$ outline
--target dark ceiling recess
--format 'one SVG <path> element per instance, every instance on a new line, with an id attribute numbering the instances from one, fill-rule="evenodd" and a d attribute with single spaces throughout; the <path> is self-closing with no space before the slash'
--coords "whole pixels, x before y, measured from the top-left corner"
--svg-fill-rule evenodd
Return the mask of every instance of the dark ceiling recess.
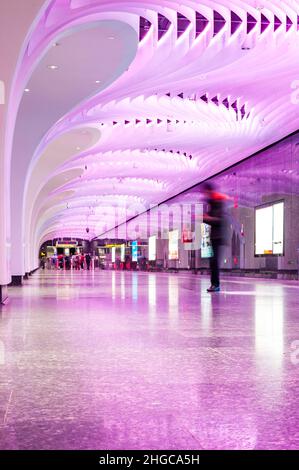
<path id="1" fill-rule="evenodd" d="M 209 22 L 203 15 L 197 12 L 196 13 L 196 37 L 198 36 L 204 31 L 207 26 Z"/>
<path id="2" fill-rule="evenodd" d="M 253 16 L 248 13 L 247 14 L 247 34 L 253 29 L 257 22 L 257 21 Z"/>
<path id="3" fill-rule="evenodd" d="M 140 17 L 139 37 L 140 42 L 144 37 L 145 37 L 149 30 L 151 26 L 151 24 L 148 20 L 143 17 Z"/>
<path id="4" fill-rule="evenodd" d="M 266 30 L 270 23 L 270 21 L 268 19 L 265 15 L 261 14 L 261 33 L 262 33 Z"/>
<path id="5" fill-rule="evenodd" d="M 282 23 L 279 18 L 275 15 L 274 18 L 274 31 L 276 31 L 282 24 Z"/>
<path id="6" fill-rule="evenodd" d="M 225 19 L 216 11 L 214 11 L 214 36 L 217 34 L 222 30 L 226 23 Z"/>
<path id="7" fill-rule="evenodd" d="M 186 30 L 190 24 L 190 20 L 180 13 L 178 13 L 177 16 L 177 37 L 180 37 Z"/>
<path id="8" fill-rule="evenodd" d="M 170 26 L 171 23 L 170 22 L 166 17 L 159 13 L 158 14 L 158 40 L 160 40 L 168 30 Z"/>
<path id="9" fill-rule="evenodd" d="M 242 21 L 241 19 L 235 12 L 231 11 L 231 35 L 235 33 L 242 23 Z"/>

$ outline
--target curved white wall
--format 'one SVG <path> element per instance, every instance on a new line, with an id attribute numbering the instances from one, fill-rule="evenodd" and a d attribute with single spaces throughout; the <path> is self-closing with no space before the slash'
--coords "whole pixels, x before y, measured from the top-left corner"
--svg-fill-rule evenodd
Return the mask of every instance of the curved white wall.
<path id="1" fill-rule="evenodd" d="M 29 2 L 21 2 L 18 0 L 11 0 L 7 2 L 2 1 L 0 5 L 0 79 L 5 83 L 5 100 L 0 101 L 0 222 L 0 284 L 4 285 L 9 283 L 11 279 L 10 260 L 10 200 L 9 196 L 10 192 L 10 146 L 15 114 L 16 110 L 15 105 L 16 96 L 11 94 L 15 71 L 25 38 L 29 30 L 42 7 L 48 3 L 43 0 L 32 0 Z"/>
<path id="2" fill-rule="evenodd" d="M 35 223 L 31 217 L 34 192 L 69 158 L 75 156 L 78 148 L 82 151 L 87 150 L 84 141 L 88 128 L 82 129 L 83 135 L 78 131 L 73 137 L 66 154 L 61 138 L 55 149 L 56 154 L 46 156 L 48 160 L 44 160 L 42 169 L 32 163 L 44 157 L 38 150 L 48 130 L 62 117 L 76 105 L 91 95 L 99 88 L 107 86 L 125 70 L 135 55 L 137 46 L 137 35 L 132 27 L 119 21 L 103 20 L 75 26 L 54 39 L 60 46 L 53 47 L 52 42 L 36 67 L 26 86 L 30 91 L 23 94 L 16 123 L 12 156 L 11 179 L 11 198 L 12 248 L 11 267 L 13 275 L 20 275 L 37 267 L 37 259 L 32 266 L 31 256 L 27 253 L 31 250 Z M 51 70 L 49 66 L 56 64 L 58 70 Z M 97 141 L 92 138 L 89 147 Z M 94 134 L 97 130 L 99 139 L 100 132 L 95 127 Z M 115 40 L 108 40 L 111 35 Z M 106 52 L 109 44 L 109 54 Z M 95 83 L 100 80 L 100 86 Z"/>

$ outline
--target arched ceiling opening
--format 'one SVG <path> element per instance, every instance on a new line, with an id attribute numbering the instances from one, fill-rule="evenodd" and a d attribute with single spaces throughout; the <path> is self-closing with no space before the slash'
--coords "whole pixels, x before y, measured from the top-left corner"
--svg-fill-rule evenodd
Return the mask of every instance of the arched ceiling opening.
<path id="1" fill-rule="evenodd" d="M 71 131 L 64 129 L 51 138 L 48 133 L 52 126 L 60 122 L 76 106 L 113 82 L 129 65 L 136 53 L 137 37 L 135 30 L 128 24 L 121 21 L 104 19 L 81 22 L 60 30 L 51 42 L 45 40 L 45 47 L 39 59 L 33 63 L 31 77 L 23 82 L 23 94 L 19 107 L 14 134 L 11 169 L 12 245 L 16 252 L 13 272 L 21 269 L 19 264 L 23 257 L 20 252 L 25 241 L 25 245 L 29 245 L 29 239 L 36 226 L 34 210 L 37 193 L 44 194 L 42 188 L 53 174 L 61 172 L 61 166 L 69 159 L 80 151 L 93 147 L 100 138 L 101 134 L 98 123 L 92 125 L 72 126 Z M 19 223 L 21 217 L 25 221 L 23 225 Z M 27 54 L 31 48 L 27 47 Z"/>

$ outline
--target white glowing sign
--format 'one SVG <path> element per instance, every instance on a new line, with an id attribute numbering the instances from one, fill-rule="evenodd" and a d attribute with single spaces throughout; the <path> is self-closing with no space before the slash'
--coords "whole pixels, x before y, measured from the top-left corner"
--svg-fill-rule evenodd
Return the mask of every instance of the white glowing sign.
<path id="1" fill-rule="evenodd" d="M 112 247 L 111 251 L 112 255 L 112 263 L 115 263 L 116 257 L 116 247 Z"/>
<path id="2" fill-rule="evenodd" d="M 211 226 L 207 224 L 203 223 L 201 223 L 201 258 L 209 258 L 213 256 L 213 249 L 212 249 L 210 236 L 211 230 Z"/>
<path id="3" fill-rule="evenodd" d="M 174 230 L 170 232 L 169 233 L 169 260 L 177 260 L 179 256 L 178 249 L 179 234 L 178 230 Z"/>
<path id="4" fill-rule="evenodd" d="M 155 261 L 156 259 L 156 236 L 154 235 L 150 237 L 149 236 L 148 247 L 148 257 L 149 261 Z"/>
<path id="5" fill-rule="evenodd" d="M 137 262 L 138 258 L 138 242 L 136 241 L 132 241 L 131 247 L 132 251 L 132 260 L 133 262 Z"/>
<path id="6" fill-rule="evenodd" d="M 124 262 L 125 260 L 125 244 L 122 244 L 121 247 L 121 262 Z"/>
<path id="7" fill-rule="evenodd" d="M 257 207 L 255 210 L 255 255 L 282 255 L 284 248 L 284 202 L 277 202 L 279 203 L 270 204 L 263 207 Z"/>

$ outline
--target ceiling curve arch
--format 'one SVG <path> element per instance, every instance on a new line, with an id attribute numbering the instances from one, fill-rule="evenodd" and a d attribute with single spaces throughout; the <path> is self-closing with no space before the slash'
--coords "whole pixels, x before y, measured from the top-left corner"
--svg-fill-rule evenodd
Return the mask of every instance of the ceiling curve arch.
<path id="1" fill-rule="evenodd" d="M 64 82 L 64 90 L 77 98 L 77 104 L 62 112 L 63 99 L 55 106 L 55 100 L 49 92 L 49 116 L 52 107 L 60 110 L 60 116 L 48 121 L 45 132 L 37 138 L 29 153 L 34 160 L 40 158 L 48 141 L 53 143 L 61 135 L 75 128 L 91 127 L 100 131 L 100 138 L 89 148 L 81 149 L 57 166 L 57 173 L 82 167 L 81 179 L 71 181 L 56 192 L 73 191 L 67 205 L 65 200 L 49 218 L 49 229 L 58 235 L 68 228 L 61 226 L 60 220 L 67 220 L 69 229 L 81 234 L 88 218 L 93 235 L 105 236 L 115 225 L 115 206 L 124 222 L 137 207 L 141 211 L 160 203 L 193 185 L 219 172 L 298 129 L 299 119 L 296 83 L 298 66 L 298 26 L 299 5 L 290 0 L 266 0 L 259 6 L 255 0 L 221 0 L 198 2 L 194 0 L 166 0 L 120 1 L 74 0 L 63 2 L 53 0 L 33 31 L 28 43 L 26 64 L 35 62 L 39 53 L 43 69 L 42 74 L 25 85 L 29 91 L 24 93 L 20 110 L 32 99 L 39 82 L 45 82 L 45 77 L 50 75 L 55 81 L 64 68 L 59 59 L 72 36 L 63 36 L 53 44 L 54 35 L 63 31 L 63 25 L 78 26 L 76 47 L 69 50 L 67 63 L 75 62 L 87 45 L 86 34 L 96 35 L 94 21 L 101 19 L 106 24 L 114 24 L 116 28 L 103 39 L 103 61 L 112 56 L 117 44 L 128 59 L 121 72 L 112 76 L 109 84 L 104 76 L 93 76 L 93 90 L 82 98 L 75 83 L 77 72 Z M 91 40 L 90 57 L 97 57 L 98 51 L 96 41 Z M 105 211 L 105 224 L 100 227 L 99 216 Z M 89 28 L 85 25 L 89 20 L 94 25 Z M 48 51 L 43 56 L 42 43 Z M 126 39 L 129 45 L 124 47 Z M 108 230 L 96 233 L 104 228 Z"/>

